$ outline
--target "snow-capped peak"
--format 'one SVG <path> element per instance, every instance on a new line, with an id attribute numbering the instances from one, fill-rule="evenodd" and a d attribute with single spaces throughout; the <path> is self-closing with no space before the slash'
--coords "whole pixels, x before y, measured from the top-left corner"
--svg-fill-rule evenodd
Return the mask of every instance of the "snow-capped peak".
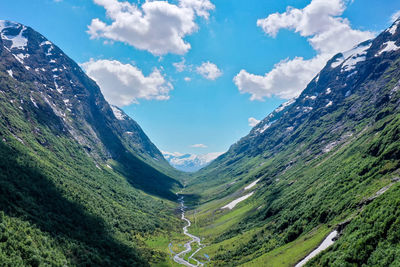
<path id="1" fill-rule="evenodd" d="M 11 41 L 11 46 L 7 48 L 11 49 L 15 48 L 20 49 L 25 49 L 28 43 L 28 39 L 22 35 L 26 31 L 26 27 L 20 24 L 13 22 L 8 21 L 0 20 L 0 29 L 1 35 L 0 35 L 3 40 L 6 40 Z"/>
<path id="2" fill-rule="evenodd" d="M 222 154 L 224 152 L 214 152 L 200 155 L 192 154 L 185 154 L 177 152 L 171 152 L 161 151 L 165 159 L 174 167 L 179 170 L 189 172 L 193 172 L 198 170 L 208 165 L 212 161 Z"/>

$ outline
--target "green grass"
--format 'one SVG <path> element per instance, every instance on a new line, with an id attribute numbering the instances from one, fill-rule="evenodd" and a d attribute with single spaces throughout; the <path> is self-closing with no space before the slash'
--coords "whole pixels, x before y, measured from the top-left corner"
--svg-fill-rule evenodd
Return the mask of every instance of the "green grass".
<path id="1" fill-rule="evenodd" d="M 330 230 L 324 227 L 316 229 L 296 240 L 278 248 L 244 264 L 242 266 L 256 267 L 260 266 L 283 267 L 289 266 L 293 266 L 314 250 L 325 238 L 329 234 Z"/>

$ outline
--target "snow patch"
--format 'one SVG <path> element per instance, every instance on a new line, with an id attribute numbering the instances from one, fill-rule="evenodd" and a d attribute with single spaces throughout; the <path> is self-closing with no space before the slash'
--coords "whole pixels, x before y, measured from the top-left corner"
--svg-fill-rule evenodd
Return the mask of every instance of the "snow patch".
<path id="1" fill-rule="evenodd" d="M 276 113 L 280 112 L 287 107 L 293 104 L 294 102 L 295 104 L 296 98 L 292 98 L 294 99 L 291 99 L 288 101 L 282 104 L 281 106 L 274 110 L 274 112 L 278 112 Z"/>
<path id="2" fill-rule="evenodd" d="M 388 29 L 385 31 L 388 32 L 393 35 L 394 34 L 395 34 L 397 30 L 397 25 L 398 27 L 397 23 L 393 25 Z"/>
<path id="3" fill-rule="evenodd" d="M 327 105 L 324 107 L 328 107 L 332 106 L 333 102 L 331 101 L 329 101 Z"/>
<path id="4" fill-rule="evenodd" d="M 244 190 L 248 190 L 254 187 L 260 180 L 261 179 L 258 179 L 256 180 L 244 188 Z"/>
<path id="5" fill-rule="evenodd" d="M 1 34 L 1 38 L 12 42 L 10 49 L 16 48 L 18 49 L 22 49 L 22 50 L 26 48 L 28 41 L 29 40 L 22 35 L 26 28 L 25 26 L 22 26 L 22 28 L 19 33 L 19 34 L 14 36 L 5 34 L 3 33 L 3 29 L 6 28 L 12 27 L 15 28 L 20 26 L 22 25 L 18 24 L 2 21 L 0 26 Z"/>
<path id="6" fill-rule="evenodd" d="M 111 105 L 111 108 L 113 112 L 115 117 L 119 120 L 125 120 L 126 118 L 126 117 L 123 113 L 118 107 Z"/>
<path id="7" fill-rule="evenodd" d="M 248 194 L 237 199 L 222 207 L 222 209 L 225 209 L 226 208 L 231 210 L 239 203 L 245 200 L 254 194 L 254 192 L 252 192 Z"/>
<path id="8" fill-rule="evenodd" d="M 356 55 L 358 56 L 353 56 L 348 59 L 343 65 L 341 71 L 342 72 L 347 72 L 352 70 L 356 68 L 357 63 L 362 62 L 366 60 L 366 57 L 364 56 Z"/>
<path id="9" fill-rule="evenodd" d="M 372 43 L 368 42 L 369 43 L 363 43 L 357 46 L 352 49 L 347 51 L 340 54 L 341 56 L 336 59 L 331 65 L 332 68 L 335 68 L 339 66 L 343 63 L 345 63 L 342 67 L 342 71 L 348 71 L 354 68 L 357 63 L 366 60 L 365 55 L 367 54 L 367 50 L 371 47 Z"/>
<path id="10" fill-rule="evenodd" d="M 269 127 L 277 121 L 278 120 L 276 120 L 269 122 L 270 123 L 264 125 L 264 126 L 257 129 L 256 128 L 256 132 L 260 134 L 264 132 L 269 128 L 271 128 Z"/>
<path id="11" fill-rule="evenodd" d="M 318 74 L 315 79 L 315 83 L 318 83 L 319 82 L 320 74 Z"/>
<path id="12" fill-rule="evenodd" d="M 40 46 L 48 45 L 52 45 L 52 43 L 50 41 L 46 40 L 47 41 L 42 41 L 44 42 L 40 43 Z"/>
<path id="13" fill-rule="evenodd" d="M 30 96 L 30 99 L 33 105 L 37 108 L 39 108 L 37 104 L 32 96 Z"/>
<path id="14" fill-rule="evenodd" d="M 56 90 L 61 94 L 62 94 L 64 90 L 63 89 L 61 86 L 60 88 L 55 79 L 54 79 L 54 80 L 54 85 Z M 54 78 L 55 78 L 58 77 L 56 75 L 53 75 Z M 54 77 L 54 76 L 56 76 L 56 77 Z"/>
<path id="15" fill-rule="evenodd" d="M 309 99 L 314 100 L 318 97 L 314 95 L 312 96 L 306 96 L 305 99 Z"/>
<path id="16" fill-rule="evenodd" d="M 310 253 L 310 254 L 297 264 L 296 263 L 295 267 L 301 267 L 303 266 L 310 260 L 321 252 L 329 247 L 334 244 L 336 238 L 338 234 L 338 232 L 337 230 L 333 230 L 335 231 L 331 232 L 319 246 L 319 247 Z"/>
<path id="17" fill-rule="evenodd" d="M 46 56 L 50 56 L 53 54 L 51 52 L 54 48 L 53 44 L 52 46 L 51 44 L 47 50 L 46 55 Z"/>
<path id="18" fill-rule="evenodd" d="M 328 94 L 332 93 L 331 92 L 331 88 L 327 88 L 325 93 Z"/>
<path id="19" fill-rule="evenodd" d="M 24 64 L 24 59 L 29 57 L 29 54 L 24 54 L 18 53 L 20 54 L 12 54 L 16 60 L 22 64 Z"/>
<path id="20" fill-rule="evenodd" d="M 13 72 L 10 68 L 10 70 L 7 70 L 7 72 L 13 79 Z"/>
<path id="21" fill-rule="evenodd" d="M 374 56 L 378 56 L 382 54 L 383 53 L 388 52 L 395 51 L 399 49 L 400 49 L 400 47 L 396 45 L 394 41 L 389 41 L 385 43 L 381 46 L 384 46 L 384 48 Z"/>

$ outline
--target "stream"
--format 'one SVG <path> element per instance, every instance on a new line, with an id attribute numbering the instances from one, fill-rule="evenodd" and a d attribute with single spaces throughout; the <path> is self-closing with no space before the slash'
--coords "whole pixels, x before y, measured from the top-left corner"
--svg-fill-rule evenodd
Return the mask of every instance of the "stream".
<path id="1" fill-rule="evenodd" d="M 183 196 L 180 196 L 178 200 L 180 202 L 181 218 L 181 219 L 187 223 L 182 229 L 183 229 L 183 233 L 187 236 L 191 238 L 191 240 L 184 244 L 185 249 L 181 252 L 174 255 L 173 259 L 176 263 L 191 267 L 201 266 L 205 265 L 193 257 L 195 256 L 194 255 L 200 251 L 204 246 L 205 245 L 201 244 L 201 239 L 198 237 L 189 233 L 187 228 L 191 226 L 191 222 L 185 217 L 185 213 L 184 198 Z M 195 264 L 197 265 L 192 264 L 184 259 L 184 256 L 189 253 L 192 252 L 192 246 L 191 248 L 192 243 L 197 243 L 199 247 L 196 251 L 195 251 L 189 256 L 188 260 L 192 260 L 197 263 Z"/>

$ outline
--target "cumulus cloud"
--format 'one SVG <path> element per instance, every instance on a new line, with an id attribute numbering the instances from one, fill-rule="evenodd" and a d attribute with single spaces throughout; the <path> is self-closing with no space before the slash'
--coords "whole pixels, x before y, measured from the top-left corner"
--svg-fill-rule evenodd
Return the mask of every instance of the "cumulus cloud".
<path id="1" fill-rule="evenodd" d="M 191 78 L 190 77 L 186 77 L 183 79 L 187 82 L 190 82 L 191 80 Z"/>
<path id="2" fill-rule="evenodd" d="M 207 148 L 207 146 L 203 144 L 194 144 L 189 147 L 196 148 Z"/>
<path id="3" fill-rule="evenodd" d="M 255 117 L 250 117 L 248 120 L 249 126 L 252 127 L 256 126 L 256 125 L 261 121 L 254 118 Z"/>
<path id="4" fill-rule="evenodd" d="M 274 68 L 263 76 L 248 73 L 246 70 L 241 70 L 234 78 L 234 82 L 241 93 L 247 93 L 251 95 L 249 100 L 257 100 L 261 101 L 266 97 L 268 98 L 274 95 L 284 99 L 289 99 L 297 96 L 300 92 L 315 75 L 319 72 L 331 55 L 319 55 L 314 58 L 309 60 L 305 60 L 301 57 L 297 57 L 292 60 L 285 59 L 274 66 Z"/>
<path id="5" fill-rule="evenodd" d="M 300 56 L 290 60 L 288 59 L 282 61 L 275 65 L 271 71 L 261 76 L 248 73 L 246 70 L 241 70 L 234 79 L 234 81 L 240 92 L 251 94 L 251 100 L 262 100 L 273 95 L 286 99 L 296 97 L 305 88 L 307 84 L 322 68 L 328 59 L 338 52 L 342 52 L 350 49 L 357 44 L 361 42 L 374 37 L 372 32 L 356 30 L 351 28 L 350 22 L 346 18 L 340 17 L 345 10 L 347 1 L 343 0 L 312 0 L 311 3 L 302 9 L 290 7 L 283 13 L 274 13 L 263 19 L 257 20 L 257 25 L 262 28 L 265 33 L 272 37 L 276 37 L 278 33 L 281 29 L 287 29 L 292 30 L 306 38 L 312 47 L 316 50 L 317 54 L 314 58 L 306 60 Z"/>
<path id="6" fill-rule="evenodd" d="M 222 75 L 222 72 L 215 64 L 208 61 L 209 62 L 203 62 L 200 66 L 196 68 L 196 72 L 203 76 L 205 78 L 209 80 L 215 80 Z"/>
<path id="7" fill-rule="evenodd" d="M 175 62 L 171 64 L 175 67 L 175 68 L 177 72 L 181 72 L 185 71 L 186 67 L 187 68 L 186 64 L 186 60 L 184 58 L 179 62 Z"/>
<path id="8" fill-rule="evenodd" d="M 196 13 L 196 15 L 204 18 L 207 19 L 209 18 L 209 12 L 210 10 L 214 10 L 215 6 L 208 0 L 181 0 L 180 2 L 180 6 L 185 8 L 189 8 L 193 9 Z"/>
<path id="9" fill-rule="evenodd" d="M 184 40 L 186 36 L 191 34 L 197 30 L 198 26 L 195 21 L 197 15 L 198 16 L 208 19 L 210 11 L 216 7 L 208 0 L 181 0 L 176 4 L 172 4 L 166 1 L 145 1 L 140 7 L 133 3 L 125 2 L 121 2 L 117 0 L 94 0 L 95 3 L 104 7 L 108 18 L 112 20 L 112 24 L 108 24 L 98 18 L 93 19 L 88 27 L 88 33 L 92 39 L 103 38 L 113 41 L 118 41 L 126 43 L 138 49 L 148 51 L 153 54 L 159 56 L 169 53 L 178 54 L 185 54 L 191 47 L 189 43 Z"/>
<path id="10" fill-rule="evenodd" d="M 141 70 L 135 66 L 128 64 L 124 64 L 115 60 L 94 60 L 92 59 L 85 63 L 81 64 L 88 75 L 98 83 L 104 96 L 112 105 L 123 106 L 133 103 L 137 103 L 139 99 L 144 99 L 148 100 L 152 99 L 161 100 L 165 100 L 169 99 L 169 91 L 173 89 L 171 83 L 167 81 L 159 69 L 155 68 L 153 70 L 148 76 L 144 76 Z"/>
<path id="11" fill-rule="evenodd" d="M 391 19 L 392 24 L 394 22 L 398 19 L 400 18 L 400 10 L 396 11 L 396 12 L 392 14 Z"/>

